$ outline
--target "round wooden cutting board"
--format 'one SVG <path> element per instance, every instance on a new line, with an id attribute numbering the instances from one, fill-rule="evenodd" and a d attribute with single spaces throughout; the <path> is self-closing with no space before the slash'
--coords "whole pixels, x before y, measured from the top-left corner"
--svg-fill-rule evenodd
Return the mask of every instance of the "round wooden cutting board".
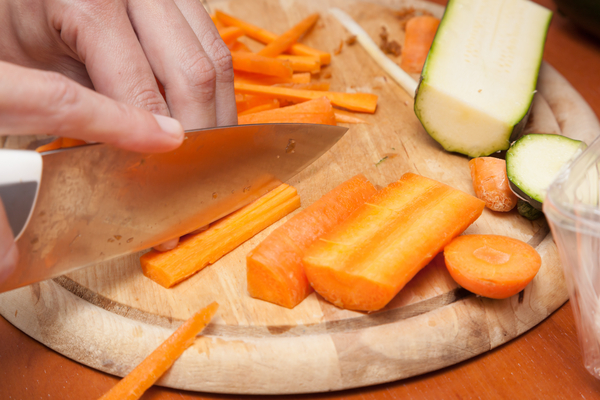
<path id="1" fill-rule="evenodd" d="M 532 283 L 521 293 L 503 301 L 480 298 L 459 287 L 449 276 L 439 255 L 404 288 L 384 310 L 370 314 L 339 310 L 314 293 L 292 311 L 248 296 L 246 286 L 245 255 L 286 219 L 267 229 L 214 264 L 172 289 L 165 289 L 141 275 L 138 253 L 0 295 L 0 314 L 30 336 L 69 358 L 108 373 L 124 376 L 198 309 L 216 300 L 220 305 L 219 313 L 195 343 L 157 383 L 164 386 L 215 393 L 256 394 L 304 393 L 337 390 L 392 381 L 445 367 L 493 349 L 535 326 L 568 299 L 555 244 L 543 218 L 531 223 L 514 212 L 503 214 L 486 211 L 466 232 L 502 234 L 531 243 L 543 258 L 542 268 Z M 469 193 L 473 193 L 466 157 L 447 153 L 424 132 L 412 109 L 412 98 L 383 73 L 359 45 L 345 45 L 317 78 L 330 82 L 333 91 L 367 91 L 380 95 L 376 114 L 364 116 L 370 124 L 352 125 L 346 135 L 331 150 L 288 183 L 297 188 L 304 207 L 355 174 L 363 173 L 376 185 L 385 186 L 410 171 L 435 179 Z M 398 17 L 389 11 L 412 6 L 426 9 L 441 17 L 442 8 L 429 3 L 402 1 L 357 2 L 337 0 L 208 1 L 212 10 L 221 9 L 274 32 L 282 32 L 313 11 L 321 13 L 321 21 L 303 42 L 333 53 L 349 35 L 326 10 L 333 5 L 347 10 L 378 42 L 381 26 L 386 26 L 391 40 L 404 41 Z M 560 133 L 589 142 L 600 130 L 596 116 L 572 87 L 550 65 L 543 65 L 528 130 Z M 8 137 L 5 147 L 15 146 Z"/>

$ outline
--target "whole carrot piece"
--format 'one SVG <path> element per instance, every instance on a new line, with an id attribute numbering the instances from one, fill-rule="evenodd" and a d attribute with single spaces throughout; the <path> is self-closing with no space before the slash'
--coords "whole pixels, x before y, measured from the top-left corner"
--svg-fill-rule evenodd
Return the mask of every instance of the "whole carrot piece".
<path id="1" fill-rule="evenodd" d="M 139 399 L 147 389 L 151 387 L 171 366 L 181 355 L 185 350 L 193 344 L 197 336 L 208 324 L 218 309 L 218 303 L 214 302 L 196 313 L 181 326 L 164 342 L 146 358 L 125 377 L 120 381 L 108 392 L 98 400 L 132 400 Z"/>
<path id="2" fill-rule="evenodd" d="M 401 58 L 401 68 L 407 72 L 413 73 L 417 73 L 421 72 L 430 48 L 433 42 L 440 20 L 431 16 L 424 15 L 411 18 L 406 25 L 404 45 L 402 49 Z"/>

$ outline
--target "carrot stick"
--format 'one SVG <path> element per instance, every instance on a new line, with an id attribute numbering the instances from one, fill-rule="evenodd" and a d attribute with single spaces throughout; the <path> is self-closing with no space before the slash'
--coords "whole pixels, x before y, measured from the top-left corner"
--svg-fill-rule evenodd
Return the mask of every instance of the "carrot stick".
<path id="1" fill-rule="evenodd" d="M 270 85 L 284 83 L 310 83 L 311 77 L 309 72 L 301 73 L 294 73 L 291 78 L 288 78 L 269 76 L 256 73 L 251 73 L 240 71 L 235 71 L 234 81 L 240 83 L 246 83 L 260 85 Z"/>
<path id="2" fill-rule="evenodd" d="M 274 40 L 267 44 L 262 50 L 257 53 L 260 55 L 270 57 L 274 57 L 286 51 L 304 35 L 308 30 L 312 28 L 319 18 L 319 14 L 316 13 L 309 16 L 283 34 L 279 36 Z"/>
<path id="3" fill-rule="evenodd" d="M 217 29 L 221 29 L 225 27 L 225 25 L 219 20 L 215 14 L 214 14 L 210 15 L 210 16 L 213 23 Z"/>
<path id="4" fill-rule="evenodd" d="M 312 83 L 285 83 L 272 85 L 272 86 L 279 87 L 289 88 L 303 90 L 327 91 L 330 89 L 330 84 L 327 82 L 314 82 Z"/>
<path id="5" fill-rule="evenodd" d="M 493 157 L 480 157 L 469 160 L 469 166 L 474 189 L 477 197 L 485 202 L 487 207 L 494 211 L 503 212 L 507 212 L 513 209 L 517 204 L 518 197 L 510 190 L 506 169 L 506 164 L 505 160 Z"/>
<path id="6" fill-rule="evenodd" d="M 242 116 L 259 112 L 266 111 L 279 108 L 280 106 L 279 101 L 276 99 L 270 99 L 269 98 L 270 102 L 260 105 L 254 107 L 246 110 L 242 112 L 238 113 L 238 116 Z"/>
<path id="7" fill-rule="evenodd" d="M 250 48 L 245 44 L 244 43 L 237 40 L 229 44 L 227 44 L 228 47 L 231 52 L 251 52 Z"/>
<path id="8" fill-rule="evenodd" d="M 398 181 L 378 192 L 344 221 L 322 237 L 306 250 L 303 262 L 308 280 L 318 293 L 336 306 L 353 310 L 374 311 L 381 309 L 448 243 L 477 219 L 484 209 L 483 201 L 433 180 L 408 172 Z"/>
<path id="9" fill-rule="evenodd" d="M 293 217 L 273 232 L 246 256 L 247 271 L 247 285 L 250 296 L 289 308 L 293 308 L 303 300 L 313 291 L 306 277 L 302 263 L 302 257 L 306 249 L 320 237 L 346 218 L 376 192 L 374 186 L 362 175 L 358 175 L 353 178 L 341 184 Z"/>
<path id="10" fill-rule="evenodd" d="M 481 296 L 497 299 L 502 299 L 510 297 L 520 292 L 531 282 L 539 270 L 542 262 L 541 257 L 534 248 L 522 241 L 503 236 L 493 235 L 464 235 L 456 238 L 445 247 L 444 252 L 445 263 L 450 274 L 457 283 L 466 289 Z"/>
<path id="11" fill-rule="evenodd" d="M 293 71 L 288 61 L 275 58 L 261 56 L 254 53 L 244 52 L 231 52 L 232 62 L 234 70 L 239 70 L 249 72 L 258 73 L 266 75 L 288 78 L 292 78 Z"/>
<path id="12" fill-rule="evenodd" d="M 216 11 L 217 18 L 224 24 L 228 26 L 237 26 L 243 29 L 246 36 L 265 44 L 268 44 L 276 40 L 278 36 L 273 33 L 224 13 L 220 11 Z M 331 60 L 331 56 L 329 53 L 314 49 L 300 43 L 295 43 L 290 48 L 289 52 L 292 54 L 299 55 L 316 56 L 320 58 L 322 64 L 325 65 L 329 64 Z"/>
<path id="13" fill-rule="evenodd" d="M 310 123 L 317 124 L 336 125 L 335 120 L 335 115 L 328 99 L 323 97 L 318 99 L 313 100 L 295 105 L 280 108 L 241 116 L 238 119 L 238 124 L 281 123 Z"/>
<path id="14" fill-rule="evenodd" d="M 404 44 L 401 55 L 401 68 L 407 72 L 414 73 L 421 72 L 430 48 L 433 42 L 440 20 L 432 16 L 424 15 L 412 18 L 407 22 L 405 36 Z"/>
<path id="15" fill-rule="evenodd" d="M 36 150 L 38 152 L 45 152 L 53 150 L 64 148 L 74 147 L 86 144 L 87 142 L 83 140 L 63 137 L 60 137 L 45 145 L 37 147 Z"/>
<path id="16" fill-rule="evenodd" d="M 172 365 L 181 355 L 185 350 L 193 344 L 197 336 L 208 324 L 218 309 L 218 304 L 214 302 L 196 313 L 183 324 L 164 342 L 147 357 L 126 376 L 122 379 L 108 392 L 102 396 L 99 400 L 135 400 L 140 398 L 146 390 L 152 386 Z"/>
<path id="17" fill-rule="evenodd" d="M 182 238 L 177 247 L 172 250 L 161 252 L 153 250 L 141 256 L 140 261 L 144 275 L 162 286 L 167 288 L 171 287 L 216 261 L 262 230 L 271 225 L 300 206 L 300 200 L 295 188 L 283 183 L 275 189 L 248 205 L 211 225 L 207 230 Z"/>
<path id="18" fill-rule="evenodd" d="M 334 107 L 334 111 L 336 122 L 339 123 L 362 124 L 366 124 L 367 122 L 361 118 L 358 117 L 354 114 L 343 110 L 335 109 Z"/>
<path id="19" fill-rule="evenodd" d="M 240 37 L 243 36 L 244 33 L 242 29 L 238 27 L 224 27 L 220 29 L 218 29 L 219 35 L 220 35 L 222 40 L 227 44 L 233 43 L 235 41 Z"/>
<path id="20" fill-rule="evenodd" d="M 239 93 L 250 94 L 258 94 L 268 96 L 275 98 L 300 102 L 325 96 L 330 100 L 332 104 L 341 107 L 354 111 L 374 113 L 377 106 L 377 102 L 378 96 L 370 93 L 350 93 L 328 92 L 304 90 L 247 84 L 238 82 L 234 84 L 235 91 Z"/>
<path id="21" fill-rule="evenodd" d="M 321 68 L 321 64 L 320 59 L 310 56 L 281 55 L 276 58 L 289 61 L 292 68 L 295 72 L 309 72 L 315 74 L 319 72 Z"/>
<path id="22" fill-rule="evenodd" d="M 236 94 L 236 105 L 238 114 L 246 111 L 253 108 L 265 105 L 266 104 L 271 104 L 275 102 L 279 105 L 279 100 L 268 97 L 256 95 L 250 95 Z"/>

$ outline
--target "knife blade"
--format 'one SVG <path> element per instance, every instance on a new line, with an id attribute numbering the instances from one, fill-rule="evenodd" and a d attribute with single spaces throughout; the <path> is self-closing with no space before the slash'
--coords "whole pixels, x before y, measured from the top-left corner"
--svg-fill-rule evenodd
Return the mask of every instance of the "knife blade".
<path id="1" fill-rule="evenodd" d="M 18 265 L 14 271 L 0 286 L 2 292 L 54 277 L 84 267 L 143 250 L 202 227 L 248 204 L 294 176 L 321 156 L 343 136 L 347 128 L 335 126 L 306 124 L 264 124 L 223 127 L 188 131 L 182 145 L 174 151 L 157 154 L 143 154 L 119 149 L 103 144 L 93 144 L 42 153 L 43 172 L 36 196 L 29 191 L 29 202 L 34 204 L 28 217 L 19 219 L 27 221 L 16 242 L 19 253 Z M 6 190 L 0 190 L 6 208 Z"/>

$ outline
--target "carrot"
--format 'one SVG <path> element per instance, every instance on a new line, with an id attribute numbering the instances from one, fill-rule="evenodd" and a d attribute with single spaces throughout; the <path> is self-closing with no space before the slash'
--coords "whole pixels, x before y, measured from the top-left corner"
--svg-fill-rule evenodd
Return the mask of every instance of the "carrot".
<path id="1" fill-rule="evenodd" d="M 165 341 L 126 376 L 121 380 L 108 392 L 101 397 L 100 400 L 132 400 L 139 399 L 147 389 L 151 387 L 171 366 L 181 355 L 185 350 L 193 344 L 197 336 L 208 324 L 218 309 L 218 304 L 214 302 L 196 313 L 183 324 Z"/>
<path id="2" fill-rule="evenodd" d="M 283 55 L 280 55 L 276 58 L 289 61 L 292 68 L 295 72 L 309 72 L 315 74 L 319 72 L 321 67 L 321 63 L 319 59 L 315 57 L 309 56 Z"/>
<path id="3" fill-rule="evenodd" d="M 457 283 L 466 289 L 481 296 L 497 299 L 502 299 L 510 297 L 520 292 L 531 282 L 541 267 L 542 259 L 535 249 L 526 243 L 516 239 L 497 235 L 464 235 L 456 238 L 445 247 L 444 252 L 445 263 L 450 274 Z"/>
<path id="4" fill-rule="evenodd" d="M 235 71 L 234 77 L 234 81 L 240 83 L 246 83 L 260 85 L 270 85 L 286 83 L 310 83 L 311 77 L 309 72 L 301 73 L 294 73 L 291 78 L 288 78 L 269 76 L 256 73 L 251 73 L 240 71 Z"/>
<path id="5" fill-rule="evenodd" d="M 227 44 L 228 47 L 231 52 L 251 52 L 250 48 L 245 44 L 244 43 L 237 40 L 229 44 Z"/>
<path id="6" fill-rule="evenodd" d="M 302 90 L 249 84 L 238 82 L 233 84 L 236 92 L 246 94 L 255 94 L 269 96 L 275 98 L 299 102 L 305 101 L 325 96 L 330 100 L 332 104 L 341 107 L 354 111 L 374 113 L 377 106 L 377 102 L 378 96 L 370 93 L 349 93 Z"/>
<path id="7" fill-rule="evenodd" d="M 463 232 L 483 212 L 484 204 L 481 200 L 436 181 L 409 172 L 396 181 L 377 193 L 344 221 L 322 237 L 306 250 L 303 262 L 308 280 L 318 293 L 336 306 L 353 310 L 374 311 L 381 309 L 453 238 Z"/>
<path id="8" fill-rule="evenodd" d="M 411 18 L 407 23 L 406 27 L 404 45 L 401 54 L 401 68 L 407 72 L 414 73 L 421 72 L 426 58 L 435 36 L 440 20 L 432 16 L 423 15 Z"/>
<path id="9" fill-rule="evenodd" d="M 282 87 L 295 89 L 306 90 L 329 91 L 330 85 L 328 82 L 315 82 L 311 83 L 286 83 L 271 85 L 277 87 Z"/>
<path id="10" fill-rule="evenodd" d="M 45 152 L 53 150 L 64 148 L 74 147 L 86 144 L 87 142 L 83 140 L 63 137 L 59 137 L 51 142 L 42 146 L 37 147 L 36 150 L 38 152 Z"/>
<path id="11" fill-rule="evenodd" d="M 290 29 L 266 45 L 262 50 L 257 53 L 260 55 L 270 57 L 274 57 L 286 51 L 304 35 L 308 30 L 312 28 L 319 18 L 319 14 L 312 14 Z"/>
<path id="12" fill-rule="evenodd" d="M 219 20 L 215 14 L 214 14 L 210 15 L 210 16 L 213 23 L 217 29 L 221 29 L 225 27 L 225 25 Z"/>
<path id="13" fill-rule="evenodd" d="M 337 109 L 334 108 L 334 111 L 336 122 L 339 123 L 364 124 L 367 123 L 366 121 L 361 118 L 358 117 L 354 114 L 343 110 Z"/>
<path id="14" fill-rule="evenodd" d="M 231 52 L 232 62 L 234 70 L 239 70 L 249 72 L 258 73 L 266 75 L 288 78 L 292 78 L 293 72 L 289 61 L 273 58 L 261 56 L 254 53 L 244 52 Z"/>
<path id="15" fill-rule="evenodd" d="M 242 116 L 259 112 L 266 111 L 279 108 L 280 106 L 279 101 L 276 99 L 270 99 L 269 98 L 270 102 L 256 106 L 254 107 L 238 113 L 238 116 Z"/>
<path id="16" fill-rule="evenodd" d="M 244 33 L 242 29 L 238 27 L 224 27 L 220 29 L 218 29 L 219 35 L 220 35 L 222 40 L 227 44 L 229 44 L 235 42 L 239 37 L 243 36 Z"/>
<path id="17" fill-rule="evenodd" d="M 182 238 L 177 247 L 172 250 L 161 252 L 153 250 L 141 256 L 140 261 L 144 275 L 162 286 L 167 288 L 171 287 L 216 261 L 256 234 L 299 207 L 300 200 L 295 188 L 283 183 L 278 187 L 250 204 L 211 225 L 207 230 Z"/>
<path id="18" fill-rule="evenodd" d="M 268 97 L 256 95 L 251 95 L 235 94 L 236 104 L 238 114 L 246 111 L 253 108 L 267 104 L 271 104 L 275 102 L 279 103 L 278 99 L 275 99 Z"/>
<path id="19" fill-rule="evenodd" d="M 247 285 L 250 296 L 289 308 L 293 308 L 302 301 L 313 291 L 306 277 L 302 263 L 302 257 L 306 249 L 320 237 L 346 218 L 376 192 L 374 186 L 362 175 L 358 175 L 338 186 L 311 205 L 300 212 L 274 231 L 246 256 L 247 272 Z"/>
<path id="20" fill-rule="evenodd" d="M 516 206 L 518 198 L 510 189 L 506 169 L 506 164 L 505 160 L 493 157 L 480 157 L 469 160 L 469 166 L 474 189 L 477 197 L 485 202 L 487 207 L 494 211 L 503 212 L 507 212 L 511 210 Z"/>
<path id="21" fill-rule="evenodd" d="M 335 116 L 329 100 L 323 97 L 323 98 L 313 100 L 295 105 L 244 115 L 238 117 L 238 124 L 281 123 L 308 123 L 317 124 L 336 125 Z"/>
<path id="22" fill-rule="evenodd" d="M 236 26 L 242 28 L 246 36 L 265 44 L 268 44 L 277 39 L 278 35 L 224 13 L 220 11 L 216 11 L 216 15 L 220 22 L 228 26 Z M 294 43 L 289 50 L 290 54 L 313 56 L 319 57 L 323 65 L 329 64 L 331 60 L 331 56 L 329 53 L 314 49 L 300 43 Z"/>

